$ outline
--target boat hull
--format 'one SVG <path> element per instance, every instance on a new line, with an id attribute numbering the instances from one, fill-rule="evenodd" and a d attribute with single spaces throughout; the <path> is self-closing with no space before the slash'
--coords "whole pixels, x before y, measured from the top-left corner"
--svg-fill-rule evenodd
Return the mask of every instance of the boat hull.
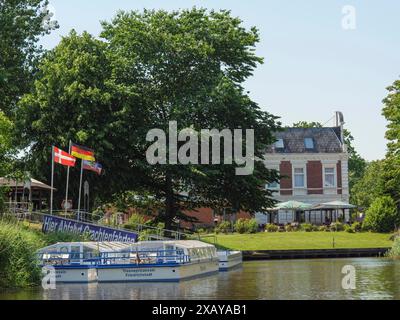
<path id="1" fill-rule="evenodd" d="M 97 272 L 98 274 L 98 282 L 102 283 L 107 282 L 178 282 L 182 280 L 186 280 L 191 278 L 204 276 L 218 273 L 219 265 L 217 260 L 210 261 L 207 261 L 195 263 L 182 264 L 152 265 L 112 265 L 98 266 Z"/>
<path id="2" fill-rule="evenodd" d="M 229 251 L 227 252 L 218 252 L 219 260 L 219 271 L 228 271 L 236 267 L 238 267 L 243 264 L 243 259 L 242 252 L 238 251 L 234 251 L 230 252 Z"/>
<path id="3" fill-rule="evenodd" d="M 97 281 L 97 271 L 95 267 L 86 267 L 78 266 L 80 267 L 66 266 L 55 266 L 56 280 L 57 283 L 89 283 Z"/>

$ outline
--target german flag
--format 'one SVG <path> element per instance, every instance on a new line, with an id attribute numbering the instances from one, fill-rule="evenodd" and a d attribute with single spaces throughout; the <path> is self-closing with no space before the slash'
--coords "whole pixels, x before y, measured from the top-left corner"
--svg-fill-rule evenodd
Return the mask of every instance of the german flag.
<path id="1" fill-rule="evenodd" d="M 75 156 L 77 158 L 84 160 L 95 162 L 94 152 L 93 150 L 86 147 L 81 146 L 74 144 L 72 144 L 71 147 L 71 155 Z"/>

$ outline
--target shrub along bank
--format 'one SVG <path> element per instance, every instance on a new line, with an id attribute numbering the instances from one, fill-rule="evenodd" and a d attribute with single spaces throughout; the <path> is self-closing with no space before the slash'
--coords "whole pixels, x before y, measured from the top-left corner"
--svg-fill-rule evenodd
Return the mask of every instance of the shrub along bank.
<path id="1" fill-rule="evenodd" d="M 39 249 L 45 246 L 58 242 L 83 241 L 88 237 L 63 233 L 51 234 L 43 234 L 37 230 L 33 230 L 28 226 L 14 221 L 0 220 L 0 288 L 19 288 L 32 286 L 40 284 L 41 275 L 41 271 L 37 264 L 35 252 Z"/>

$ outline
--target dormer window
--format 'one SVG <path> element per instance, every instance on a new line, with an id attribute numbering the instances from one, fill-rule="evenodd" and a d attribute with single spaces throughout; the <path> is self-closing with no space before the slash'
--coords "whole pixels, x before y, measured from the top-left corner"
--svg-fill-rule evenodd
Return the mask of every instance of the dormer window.
<path id="1" fill-rule="evenodd" d="M 282 139 L 278 139 L 275 143 L 275 148 L 278 149 L 284 149 L 284 140 Z"/>
<path id="2" fill-rule="evenodd" d="M 305 149 L 308 150 L 313 150 L 314 148 L 314 140 L 311 138 L 306 138 L 304 139 Z"/>

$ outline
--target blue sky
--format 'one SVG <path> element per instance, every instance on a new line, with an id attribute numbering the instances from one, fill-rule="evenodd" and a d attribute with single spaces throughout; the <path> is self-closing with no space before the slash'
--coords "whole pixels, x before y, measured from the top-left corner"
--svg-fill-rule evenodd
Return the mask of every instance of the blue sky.
<path id="1" fill-rule="evenodd" d="M 259 66 L 251 79 L 247 81 L 246 86 L 252 97 L 263 109 L 281 117 L 282 123 L 289 125 L 300 120 L 327 122 L 338 110 L 344 113 L 347 128 L 354 134 L 356 147 L 362 156 L 369 160 L 384 158 L 386 150 L 386 141 L 384 137 L 386 126 L 385 120 L 381 115 L 382 101 L 386 94 L 386 88 L 396 79 L 400 77 L 400 0 L 367 0 L 351 1 L 327 0 L 323 1 L 309 0 L 294 0 L 200 1 L 176 0 L 172 1 L 94 0 L 81 1 L 75 0 L 49 0 L 61 28 L 41 40 L 45 48 L 53 48 L 59 41 L 61 36 L 66 35 L 73 28 L 80 32 L 85 30 L 97 36 L 101 29 L 99 21 L 111 19 L 117 10 L 168 9 L 190 8 L 194 6 L 217 9 L 230 9 L 235 16 L 239 16 L 247 27 L 256 26 L 260 30 L 261 40 L 257 48 L 257 53 L 265 58 L 264 65 Z M 342 7 L 351 4 L 356 10 L 356 30 L 346 30 L 342 28 Z M 333 125 L 333 121 L 329 121 L 326 125 Z"/>

